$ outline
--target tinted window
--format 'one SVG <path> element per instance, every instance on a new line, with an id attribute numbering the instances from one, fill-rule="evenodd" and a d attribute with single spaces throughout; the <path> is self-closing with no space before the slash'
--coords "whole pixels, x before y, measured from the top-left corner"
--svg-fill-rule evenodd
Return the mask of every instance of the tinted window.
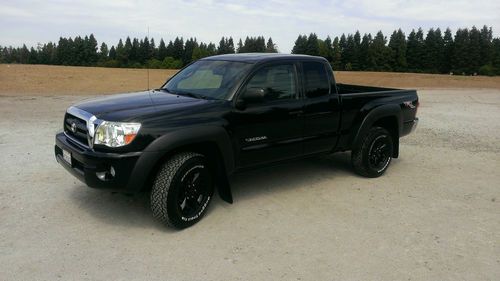
<path id="1" fill-rule="evenodd" d="M 266 100 L 271 100 L 292 99 L 296 97 L 296 78 L 295 69 L 292 64 L 285 64 L 281 65 L 277 65 L 265 67 L 257 71 L 247 84 L 246 89 L 253 88 L 262 88 L 266 90 Z"/>
<path id="2" fill-rule="evenodd" d="M 192 93 L 210 98 L 221 99 L 227 98 L 236 85 L 248 72 L 251 68 L 252 64 L 240 62 L 201 60 L 194 63 L 182 70 L 171 79 L 164 87 L 168 91 L 178 94 L 187 93 Z"/>
<path id="3" fill-rule="evenodd" d="M 317 62 L 304 62 L 303 64 L 305 84 L 305 89 L 306 97 L 312 98 L 329 94 L 329 81 L 325 66 L 321 63 Z"/>

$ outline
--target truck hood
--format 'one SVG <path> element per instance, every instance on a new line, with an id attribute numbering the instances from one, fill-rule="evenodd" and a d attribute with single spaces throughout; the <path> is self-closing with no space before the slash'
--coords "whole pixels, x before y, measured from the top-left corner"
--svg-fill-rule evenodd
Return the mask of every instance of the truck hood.
<path id="1" fill-rule="evenodd" d="M 132 93 L 114 95 L 87 100 L 73 105 L 76 107 L 92 114 L 99 118 L 107 120 L 115 121 L 118 119 L 129 119 L 134 116 L 138 116 L 149 113 L 155 112 L 160 109 L 164 110 L 170 108 L 182 108 L 182 107 L 198 105 L 201 103 L 206 103 L 210 101 L 188 97 L 175 95 L 162 91 L 155 91 L 147 91 Z"/>

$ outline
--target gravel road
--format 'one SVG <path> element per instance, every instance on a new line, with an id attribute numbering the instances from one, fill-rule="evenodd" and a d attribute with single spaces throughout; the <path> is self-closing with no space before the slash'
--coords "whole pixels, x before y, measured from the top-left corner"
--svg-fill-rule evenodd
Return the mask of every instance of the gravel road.
<path id="1" fill-rule="evenodd" d="M 85 97 L 54 96 L 50 97 L 0 97 L 0 280 L 324 280 L 498 280 L 500 273 L 500 90 L 424 90 L 419 92 L 421 103 L 419 111 L 420 123 L 416 133 L 402 139 L 400 158 L 393 161 L 387 173 L 379 179 L 366 179 L 354 175 L 350 167 L 348 152 L 249 172 L 234 177 L 232 181 L 235 203 L 231 205 L 216 198 L 204 219 L 194 227 L 181 231 L 174 231 L 160 225 L 151 218 L 147 196 L 131 197 L 87 188 L 56 163 L 53 154 L 54 135 L 61 127 L 64 110 L 72 103 Z"/>

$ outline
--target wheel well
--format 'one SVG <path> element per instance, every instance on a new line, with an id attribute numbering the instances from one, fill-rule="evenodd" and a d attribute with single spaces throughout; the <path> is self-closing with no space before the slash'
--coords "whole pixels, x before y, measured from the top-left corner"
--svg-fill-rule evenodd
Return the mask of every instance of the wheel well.
<path id="1" fill-rule="evenodd" d="M 397 118 L 394 116 L 388 116 L 380 119 L 376 121 L 373 125 L 373 127 L 380 127 L 384 128 L 389 131 L 393 139 L 393 146 L 394 144 L 393 150 L 394 152 L 392 157 L 397 158 L 399 154 L 399 128 Z"/>
<path id="2" fill-rule="evenodd" d="M 194 152 L 202 154 L 208 158 L 209 167 L 216 176 L 216 180 L 221 174 L 225 175 L 224 166 L 222 159 L 222 155 L 216 143 L 212 142 L 202 142 L 198 143 L 190 144 L 178 147 L 172 150 L 165 153 L 157 162 L 151 170 L 147 178 L 147 182 L 142 190 L 146 191 L 150 189 L 157 173 L 161 166 L 167 159 L 176 154 L 182 152 L 187 151 Z"/>

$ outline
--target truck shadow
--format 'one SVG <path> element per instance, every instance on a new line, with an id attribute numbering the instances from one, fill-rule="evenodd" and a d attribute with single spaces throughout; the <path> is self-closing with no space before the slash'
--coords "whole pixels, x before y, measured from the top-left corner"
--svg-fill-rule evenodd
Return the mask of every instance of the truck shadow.
<path id="1" fill-rule="evenodd" d="M 149 192 L 141 193 L 133 196 L 120 193 L 114 193 L 107 191 L 92 189 L 83 184 L 79 183 L 71 189 L 71 199 L 76 206 L 98 220 L 108 224 L 114 225 L 147 229 L 154 231 L 167 232 L 175 232 L 175 230 L 164 226 L 160 223 L 154 220 L 151 214 Z"/>
<path id="2" fill-rule="evenodd" d="M 345 176 L 351 176 L 356 177 L 351 167 L 350 160 L 350 153 L 336 153 L 336 154 L 299 160 L 284 164 L 262 168 L 234 175 L 231 180 L 232 192 L 235 205 L 240 201 L 251 199 L 257 196 L 265 196 L 274 195 L 294 189 L 325 181 L 331 181 L 332 177 Z"/>
<path id="3" fill-rule="evenodd" d="M 231 180 L 234 203 L 236 206 L 239 202 L 261 196 L 272 196 L 292 189 L 299 188 L 323 181 L 328 181 L 337 176 L 354 176 L 350 164 L 350 153 L 338 153 L 332 155 L 295 161 L 285 164 L 266 167 L 237 174 Z M 163 232 L 177 232 L 177 231 L 164 226 L 153 219 L 151 214 L 149 193 L 147 192 L 132 196 L 92 189 L 78 182 L 71 190 L 71 199 L 77 207 L 87 212 L 94 217 L 107 223 L 130 227 L 145 228 Z M 218 196 L 214 196 L 211 208 L 207 210 L 207 217 L 218 206 L 225 204 Z"/>

